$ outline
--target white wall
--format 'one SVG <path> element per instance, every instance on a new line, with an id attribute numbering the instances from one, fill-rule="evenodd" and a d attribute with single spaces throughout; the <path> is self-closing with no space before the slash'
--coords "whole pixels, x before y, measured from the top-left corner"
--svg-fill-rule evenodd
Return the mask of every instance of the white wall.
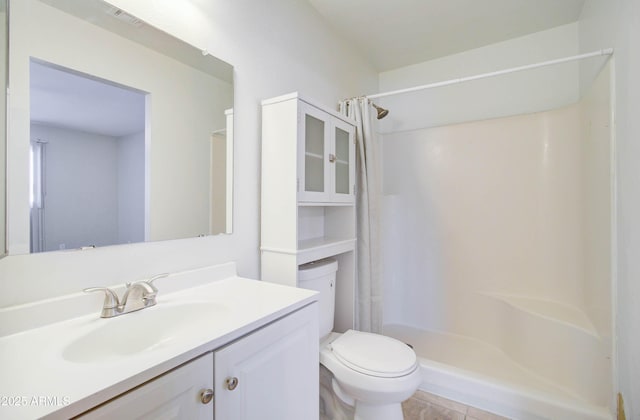
<path id="1" fill-rule="evenodd" d="M 46 168 L 45 231 L 45 251 L 77 248 L 90 245 L 103 246 L 144 240 L 144 132 L 122 137 L 114 137 L 85 132 L 38 123 L 31 123 L 31 138 L 46 141 Z"/>
<path id="2" fill-rule="evenodd" d="M 640 3 L 635 0 L 612 0 L 608 1 L 586 0 L 580 20 L 580 47 L 582 51 L 610 47 L 615 47 L 615 116 L 617 220 L 616 239 L 617 303 L 616 307 L 618 386 L 624 398 L 627 418 L 640 420 L 640 333 L 640 250 L 640 183 L 638 179 L 638 163 L 640 159 L 640 117 L 640 78 Z M 591 74 L 593 69 L 583 65 L 583 75 Z"/>
<path id="3" fill-rule="evenodd" d="M 45 220 L 44 227 L 45 251 L 77 248 L 90 245 L 103 246 L 117 243 L 118 229 L 118 186 L 117 182 L 118 158 L 118 138 L 37 124 L 31 124 L 31 139 L 40 139 L 47 142 L 45 147 L 46 171 L 46 191 L 44 216 Z"/>
<path id="4" fill-rule="evenodd" d="M 534 112 L 556 108 L 576 102 L 579 97 L 579 85 L 577 76 L 578 62 L 554 66 L 460 84 L 376 99 L 376 103 L 390 110 L 390 114 L 380 122 L 380 131 L 393 132 Z M 386 72 L 380 74 L 380 91 L 385 92 L 490 72 L 578 54 L 578 25 L 574 23 L 468 51 Z"/>
<path id="5" fill-rule="evenodd" d="M 141 242 L 145 240 L 145 189 L 145 137 L 144 132 L 140 132 L 118 138 L 117 143 L 118 163 L 117 172 L 118 194 L 118 244 Z"/>
<path id="6" fill-rule="evenodd" d="M 145 0 L 110 0 L 113 4 L 186 41 L 234 65 L 235 69 L 234 186 L 234 219 L 233 234 L 189 239 L 109 247 L 87 251 L 73 251 L 14 256 L 0 260 L 0 307 L 77 291 L 87 286 L 115 284 L 161 272 L 168 272 L 236 260 L 241 276 L 259 277 L 259 264 L 260 100 L 296 90 L 330 106 L 343 98 L 377 90 L 377 74 L 371 66 L 358 56 L 357 50 L 348 47 L 307 3 L 294 0 L 252 1 L 194 0 L 178 2 L 163 0 L 150 3 Z"/>

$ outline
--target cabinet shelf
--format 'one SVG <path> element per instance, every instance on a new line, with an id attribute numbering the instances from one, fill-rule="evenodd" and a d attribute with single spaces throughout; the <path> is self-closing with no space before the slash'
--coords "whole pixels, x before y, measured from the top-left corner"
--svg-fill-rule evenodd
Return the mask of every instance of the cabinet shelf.
<path id="1" fill-rule="evenodd" d="M 352 251 L 355 249 L 356 239 L 352 238 L 347 239 L 341 238 L 322 237 L 304 240 L 299 241 L 297 249 L 281 249 L 277 248 L 261 247 L 261 252 L 290 255 L 296 255 L 296 265 L 298 265 Z"/>
<path id="2" fill-rule="evenodd" d="M 346 239 L 340 238 L 323 237 L 298 241 L 297 260 L 298 264 L 302 264 L 354 250 L 356 241 L 355 238 Z"/>
<path id="3" fill-rule="evenodd" d="M 355 205 L 354 203 L 348 202 L 304 202 L 300 201 L 302 202 L 298 202 L 298 206 L 301 207 L 354 207 Z"/>

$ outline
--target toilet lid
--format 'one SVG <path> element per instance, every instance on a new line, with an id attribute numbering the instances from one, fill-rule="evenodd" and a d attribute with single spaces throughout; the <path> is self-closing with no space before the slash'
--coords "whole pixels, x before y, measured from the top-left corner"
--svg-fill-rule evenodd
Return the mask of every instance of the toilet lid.
<path id="1" fill-rule="evenodd" d="M 364 374 L 380 377 L 399 377 L 411 373 L 417 367 L 417 360 L 415 352 L 403 342 L 382 335 L 349 330 L 331 343 L 333 354 L 344 364 L 354 370 Z"/>

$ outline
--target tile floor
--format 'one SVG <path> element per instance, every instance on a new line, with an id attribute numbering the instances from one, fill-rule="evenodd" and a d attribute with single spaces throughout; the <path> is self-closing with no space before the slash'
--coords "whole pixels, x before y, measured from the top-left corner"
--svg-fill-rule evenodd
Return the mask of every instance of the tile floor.
<path id="1" fill-rule="evenodd" d="M 428 393 L 417 391 L 411 398 L 402 404 L 403 412 L 405 420 L 510 420 L 507 418 L 472 407 Z"/>

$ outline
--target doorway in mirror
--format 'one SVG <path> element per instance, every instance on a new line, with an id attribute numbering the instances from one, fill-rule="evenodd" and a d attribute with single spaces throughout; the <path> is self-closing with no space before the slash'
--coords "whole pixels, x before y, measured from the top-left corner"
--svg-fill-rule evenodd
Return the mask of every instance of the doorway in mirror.
<path id="1" fill-rule="evenodd" d="M 145 240 L 146 213 L 145 208 L 145 112 L 146 92 L 118 85 L 37 60 L 32 59 L 30 65 L 30 215 L 31 253 L 66 249 L 140 242 Z"/>

